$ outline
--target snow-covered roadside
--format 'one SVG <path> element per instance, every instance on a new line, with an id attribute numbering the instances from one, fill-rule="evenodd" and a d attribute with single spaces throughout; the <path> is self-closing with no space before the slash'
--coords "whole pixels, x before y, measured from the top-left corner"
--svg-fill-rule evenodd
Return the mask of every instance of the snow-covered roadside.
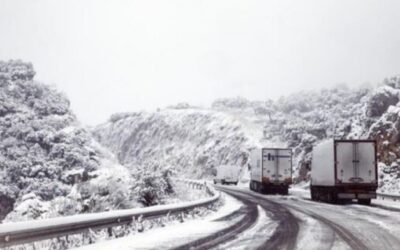
<path id="1" fill-rule="evenodd" d="M 214 233 L 233 224 L 236 220 L 229 221 L 219 220 L 218 219 L 228 215 L 240 209 L 242 203 L 230 196 L 222 194 L 221 193 L 224 204 L 219 209 L 219 210 L 201 219 L 196 219 L 182 223 L 176 222 L 165 227 L 158 228 L 118 239 L 116 239 L 105 241 L 100 241 L 95 244 L 84 246 L 77 249 L 81 250 L 114 249 L 124 250 L 122 249 L 164 249 L 173 248 Z"/>
<path id="2" fill-rule="evenodd" d="M 377 198 L 379 199 L 372 200 L 372 204 L 375 205 L 379 205 L 384 207 L 400 209 L 400 201 L 392 201 L 387 199 L 383 200 L 381 198 Z"/>
<path id="3" fill-rule="evenodd" d="M 377 199 L 373 199 L 371 202 L 372 206 L 378 206 L 390 208 L 400 209 L 400 201 L 392 201 L 388 199 L 382 200 L 384 199 L 379 198 Z M 310 200 L 311 198 L 310 191 L 305 189 L 301 187 L 292 187 L 291 189 L 290 187 L 289 193 L 294 196 L 299 197 L 303 199 L 306 199 Z"/>
<path id="4" fill-rule="evenodd" d="M 275 230 L 278 225 L 276 221 L 270 220 L 268 216 L 266 211 L 259 206 L 257 207 L 259 216 L 256 222 L 250 229 L 246 231 L 242 234 L 238 236 L 238 238 L 217 248 L 220 249 L 255 249 L 263 244 L 267 239 L 271 237 Z"/>
<path id="5" fill-rule="evenodd" d="M 295 196 L 305 199 L 311 199 L 310 191 L 305 189 L 301 187 L 290 187 L 289 192 L 289 194 Z"/>

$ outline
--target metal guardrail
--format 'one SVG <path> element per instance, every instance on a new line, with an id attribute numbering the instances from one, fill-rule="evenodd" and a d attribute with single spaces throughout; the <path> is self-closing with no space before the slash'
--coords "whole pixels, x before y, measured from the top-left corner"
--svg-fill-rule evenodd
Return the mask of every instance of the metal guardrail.
<path id="1" fill-rule="evenodd" d="M 400 195 L 387 194 L 381 193 L 377 193 L 378 198 L 380 198 L 384 200 L 385 199 L 390 199 L 394 201 L 400 201 Z"/>
<path id="2" fill-rule="evenodd" d="M 212 197 L 200 199 L 192 202 L 184 202 L 177 204 L 170 204 L 137 209 L 130 209 L 89 214 L 85 214 L 58 218 L 46 219 L 34 221 L 0 224 L 0 248 L 2 248 L 56 238 L 71 235 L 77 234 L 91 230 L 106 229 L 110 229 L 116 226 L 131 224 L 138 219 L 151 219 L 179 213 L 199 207 L 210 205 L 219 199 L 220 194 L 206 185 L 196 181 L 180 180 L 195 189 L 203 189 Z"/>

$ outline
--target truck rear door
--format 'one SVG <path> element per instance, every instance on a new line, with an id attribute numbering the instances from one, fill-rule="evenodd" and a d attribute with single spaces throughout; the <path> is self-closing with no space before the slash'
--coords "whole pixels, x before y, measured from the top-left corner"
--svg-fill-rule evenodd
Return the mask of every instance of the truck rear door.
<path id="1" fill-rule="evenodd" d="M 336 173 L 337 179 L 340 183 L 363 184 L 367 184 L 376 183 L 376 161 L 375 156 L 376 152 L 375 141 L 335 141 L 336 159 Z"/>
<path id="2" fill-rule="evenodd" d="M 279 162 L 278 161 L 279 168 L 278 172 L 280 181 L 290 180 L 291 182 L 292 173 L 291 175 L 292 167 L 292 153 L 291 149 L 279 149 L 277 157 Z"/>
<path id="3" fill-rule="evenodd" d="M 263 170 L 262 168 L 263 177 L 268 179 L 271 182 L 282 182 L 286 179 L 291 178 L 291 168 L 292 164 L 291 153 L 291 149 L 263 149 Z"/>

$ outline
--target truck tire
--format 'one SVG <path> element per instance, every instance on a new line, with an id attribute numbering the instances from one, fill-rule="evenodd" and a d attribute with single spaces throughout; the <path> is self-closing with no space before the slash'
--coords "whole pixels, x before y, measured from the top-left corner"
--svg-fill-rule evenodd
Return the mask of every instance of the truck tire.
<path id="1" fill-rule="evenodd" d="M 337 204 L 338 202 L 338 196 L 336 191 L 332 191 L 331 193 L 332 197 L 332 202 L 333 204 Z"/>
<path id="2" fill-rule="evenodd" d="M 349 199 L 339 199 L 338 198 L 337 203 L 343 205 L 351 202 L 353 200 Z"/>
<path id="3" fill-rule="evenodd" d="M 314 187 L 311 186 L 310 190 L 311 196 L 311 200 L 315 201 L 319 200 L 317 198 L 317 193 Z"/>
<path id="4" fill-rule="evenodd" d="M 282 194 L 285 195 L 289 195 L 289 187 L 284 187 L 282 191 Z"/>
<path id="5" fill-rule="evenodd" d="M 256 188 L 256 192 L 261 193 L 261 185 L 257 182 L 255 182 L 256 186 L 255 190 Z"/>
<path id="6" fill-rule="evenodd" d="M 217 184 L 217 181 L 215 180 L 212 182 L 215 184 Z"/>
<path id="7" fill-rule="evenodd" d="M 365 205 L 370 205 L 371 203 L 371 199 L 358 199 L 358 204 Z"/>

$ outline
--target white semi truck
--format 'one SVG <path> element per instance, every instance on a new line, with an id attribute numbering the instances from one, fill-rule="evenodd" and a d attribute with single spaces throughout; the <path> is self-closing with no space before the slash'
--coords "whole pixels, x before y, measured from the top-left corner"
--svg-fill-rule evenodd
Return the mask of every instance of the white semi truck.
<path id="1" fill-rule="evenodd" d="M 287 195 L 289 186 L 292 182 L 292 150 L 289 148 L 260 148 L 252 150 L 250 157 L 250 170 L 251 172 L 250 189 L 257 192 L 270 194 L 273 193 L 277 193 Z"/>
<path id="2" fill-rule="evenodd" d="M 377 172 L 377 146 L 376 141 L 370 140 L 335 140 L 331 139 L 325 141 L 314 147 L 312 155 L 311 178 L 311 183 L 310 187 L 312 200 L 319 201 L 323 201 L 331 203 L 339 203 L 355 199 L 361 204 L 370 205 L 371 199 L 376 198 L 376 190 L 378 185 Z"/>
<path id="3" fill-rule="evenodd" d="M 224 185 L 225 184 L 232 184 L 237 185 L 239 179 L 240 169 L 238 166 L 230 165 L 222 165 L 217 168 L 217 174 L 215 178 L 214 179 L 214 184 L 220 183 Z"/>

